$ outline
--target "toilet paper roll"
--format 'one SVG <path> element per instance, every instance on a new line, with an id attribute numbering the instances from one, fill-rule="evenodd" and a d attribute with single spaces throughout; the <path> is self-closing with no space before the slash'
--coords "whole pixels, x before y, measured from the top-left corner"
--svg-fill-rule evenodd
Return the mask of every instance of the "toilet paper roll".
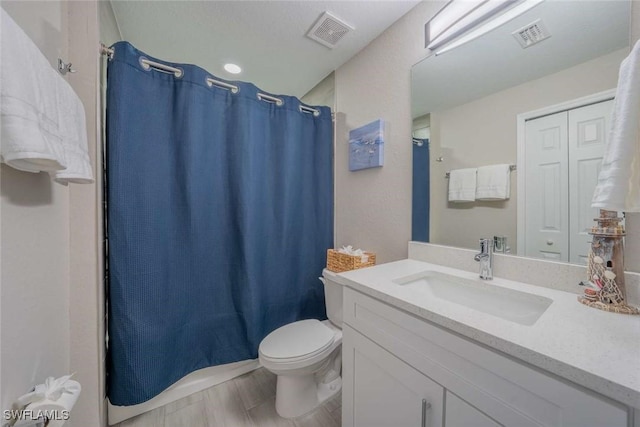
<path id="1" fill-rule="evenodd" d="M 69 419 L 72 409 L 79 397 L 81 390 L 81 384 L 73 380 L 67 380 L 65 384 L 66 391 L 56 400 L 44 399 L 30 404 L 26 406 L 25 411 L 31 411 L 31 416 L 35 418 L 40 415 L 48 417 L 50 421 L 46 427 L 61 427 Z"/>

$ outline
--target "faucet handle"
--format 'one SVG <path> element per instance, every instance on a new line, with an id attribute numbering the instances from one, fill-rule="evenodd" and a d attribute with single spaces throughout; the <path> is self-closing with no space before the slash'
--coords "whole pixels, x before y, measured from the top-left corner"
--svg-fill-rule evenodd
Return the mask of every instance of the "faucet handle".
<path id="1" fill-rule="evenodd" d="M 492 239 L 486 238 L 480 238 L 479 240 L 481 253 L 488 253 L 492 247 L 493 241 Z"/>
<path id="2" fill-rule="evenodd" d="M 480 245 L 480 253 L 479 253 L 474 256 L 474 260 L 476 261 L 480 261 L 488 257 L 490 252 L 490 247 L 489 245 L 490 239 L 485 238 L 481 238 L 479 241 Z"/>
<path id="3" fill-rule="evenodd" d="M 507 252 L 509 248 L 507 245 L 507 237 L 505 236 L 494 236 L 493 239 L 494 251 L 500 253 L 507 253 Z"/>

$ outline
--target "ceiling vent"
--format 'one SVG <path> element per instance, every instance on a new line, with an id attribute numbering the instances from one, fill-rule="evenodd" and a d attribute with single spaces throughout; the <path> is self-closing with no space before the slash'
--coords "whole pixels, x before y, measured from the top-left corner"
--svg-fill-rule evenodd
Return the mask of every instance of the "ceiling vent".
<path id="1" fill-rule="evenodd" d="M 544 23 L 539 19 L 519 29 L 512 33 L 515 39 L 518 41 L 522 48 L 527 48 L 544 40 L 552 36 Z"/>
<path id="2" fill-rule="evenodd" d="M 348 32 L 355 29 L 328 12 L 324 12 L 318 19 L 306 35 L 313 40 L 329 48 L 333 48 Z"/>

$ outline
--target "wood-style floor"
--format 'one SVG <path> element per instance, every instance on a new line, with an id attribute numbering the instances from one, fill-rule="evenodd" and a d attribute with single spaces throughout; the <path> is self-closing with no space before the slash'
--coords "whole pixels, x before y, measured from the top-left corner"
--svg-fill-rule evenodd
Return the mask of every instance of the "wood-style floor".
<path id="1" fill-rule="evenodd" d="M 341 427 L 341 393 L 310 414 L 294 419 L 285 419 L 278 416 L 275 410 L 276 377 L 263 367 L 242 376 L 189 396 L 146 413 L 119 423 L 115 427 Z"/>

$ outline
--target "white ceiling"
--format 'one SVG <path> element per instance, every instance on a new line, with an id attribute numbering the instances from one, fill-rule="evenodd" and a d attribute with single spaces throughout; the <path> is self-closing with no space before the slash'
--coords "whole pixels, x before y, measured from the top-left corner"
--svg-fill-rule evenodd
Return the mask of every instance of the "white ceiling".
<path id="1" fill-rule="evenodd" d="M 392 24 L 417 4 L 418 0 L 372 1 L 319 1 L 309 0 L 287 1 L 129 1 L 111 0 L 116 19 L 124 39 L 149 55 L 168 61 L 197 64 L 216 76 L 227 79 L 249 81 L 266 91 L 277 94 L 303 95 L 331 72 L 350 59 Z M 326 10 L 355 28 L 331 50 L 304 36 L 318 18 Z M 240 75 L 230 75 L 221 67 L 228 62 L 236 63 L 244 69 Z"/>
<path id="2" fill-rule="evenodd" d="M 471 42 L 438 56 L 430 56 L 414 66 L 412 70 L 412 110 L 414 118 L 430 112 L 440 111 L 478 99 L 501 90 L 548 75 L 628 46 L 629 42 L 630 2 L 625 0 L 583 1 L 547 0 L 523 15 Z M 539 18 L 544 21 L 553 36 L 526 49 L 522 49 L 511 33 Z"/>

